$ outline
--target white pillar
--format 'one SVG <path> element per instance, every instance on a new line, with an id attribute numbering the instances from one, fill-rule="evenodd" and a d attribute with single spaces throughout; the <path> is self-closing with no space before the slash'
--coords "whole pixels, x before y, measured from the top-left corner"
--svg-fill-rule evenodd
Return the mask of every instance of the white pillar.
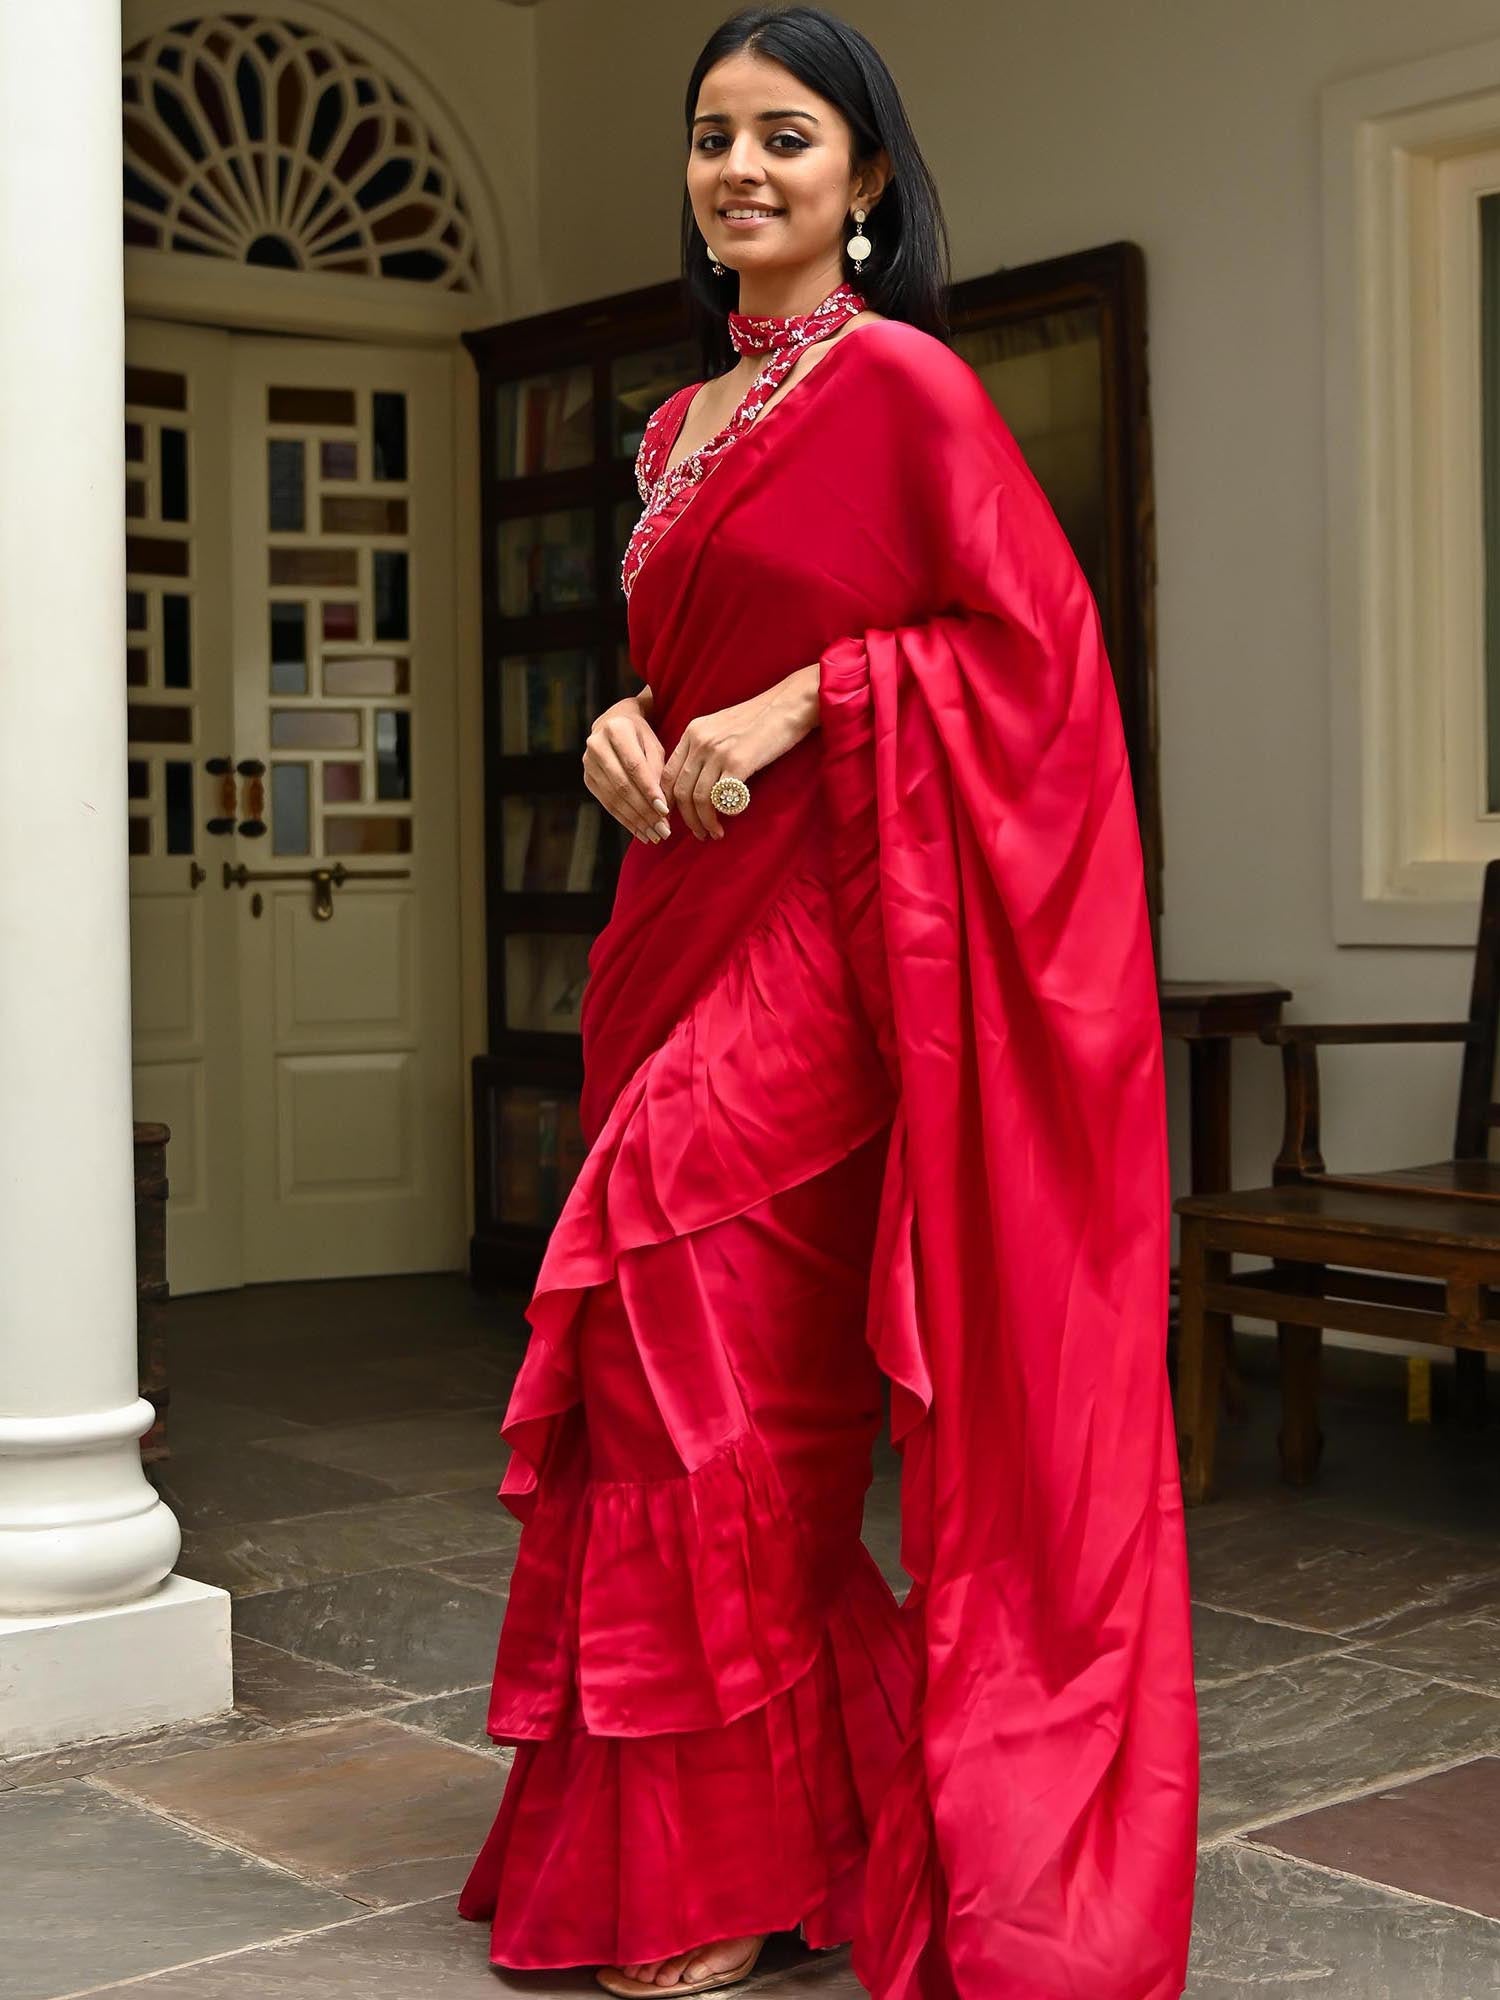
<path id="1" fill-rule="evenodd" d="M 0 881 L 0 1751 L 12 1752 L 217 1712 L 229 1706 L 227 1597 L 172 1575 L 180 1529 L 142 1472 L 137 1441 L 152 1419 L 136 1379 L 124 646 L 120 17 L 118 0 L 4 0 L 0 7 Z"/>

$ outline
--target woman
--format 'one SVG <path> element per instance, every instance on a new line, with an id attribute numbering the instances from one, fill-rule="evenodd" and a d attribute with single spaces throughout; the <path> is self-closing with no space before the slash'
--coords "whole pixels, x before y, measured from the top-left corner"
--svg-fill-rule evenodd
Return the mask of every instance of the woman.
<path id="1" fill-rule="evenodd" d="M 513 1449 L 501 1494 L 524 1524 L 498 1654 L 488 1726 L 516 1751 L 498 1816 L 458 1907 L 492 1923 L 491 1960 L 507 1968 L 591 1964 L 612 1994 L 709 1992 L 749 1975 L 766 1932 L 797 1927 L 815 1948 L 853 1940 L 855 1972 L 876 2000 L 1175 2000 L 1183 1985 L 1192 1894 L 1197 1752 L 1180 1495 L 1164 1360 L 1169 1211 L 1158 1007 L 1130 773 L 1095 605 L 1056 520 L 976 375 L 941 341 L 940 210 L 892 80 L 866 40 L 819 8 L 742 12 L 712 35 L 691 75 L 684 245 L 718 363 L 653 413 L 636 466 L 645 508 L 624 562 L 633 661 L 648 687 L 595 721 L 583 763 L 587 788 L 637 835 L 592 959 L 583 1012 L 585 1165 L 553 1232 L 527 1315 L 533 1331 L 501 1432 Z M 902 1606 L 859 1541 L 885 1383 L 902 1464 Z"/>

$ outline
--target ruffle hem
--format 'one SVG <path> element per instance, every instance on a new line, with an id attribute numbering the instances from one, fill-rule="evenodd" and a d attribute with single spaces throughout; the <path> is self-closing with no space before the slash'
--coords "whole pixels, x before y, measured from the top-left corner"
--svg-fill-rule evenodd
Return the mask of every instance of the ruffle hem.
<path id="1" fill-rule="evenodd" d="M 908 1733 L 916 1666 L 901 1607 L 858 1535 L 881 1405 L 879 1368 L 863 1337 L 875 1222 L 889 1148 L 890 1092 L 877 1051 L 851 998 L 820 869 L 801 871 L 742 939 L 709 989 L 622 1089 L 554 1229 L 527 1314 L 533 1333 L 501 1429 L 513 1452 L 500 1495 L 524 1524 L 497 1650 L 488 1733 L 516 1749 L 498 1813 L 458 1901 L 461 1916 L 491 1921 L 491 1963 L 526 1970 L 658 1958 L 725 1937 L 800 1927 L 809 1946 L 828 1949 L 855 1936 L 871 1832 Z"/>

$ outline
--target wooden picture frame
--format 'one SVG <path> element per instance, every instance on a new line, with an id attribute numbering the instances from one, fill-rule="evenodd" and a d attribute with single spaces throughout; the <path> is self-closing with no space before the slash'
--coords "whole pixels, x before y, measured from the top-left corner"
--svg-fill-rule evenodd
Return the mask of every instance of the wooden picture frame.
<path id="1" fill-rule="evenodd" d="M 1159 966 L 1164 857 L 1161 818 L 1156 658 L 1154 498 L 1146 352 L 1145 267 L 1140 246 L 1124 241 L 967 280 L 950 292 L 951 343 L 980 375 L 1058 516 L 1096 598 L 1118 694 L 1138 810 L 1154 948 Z"/>

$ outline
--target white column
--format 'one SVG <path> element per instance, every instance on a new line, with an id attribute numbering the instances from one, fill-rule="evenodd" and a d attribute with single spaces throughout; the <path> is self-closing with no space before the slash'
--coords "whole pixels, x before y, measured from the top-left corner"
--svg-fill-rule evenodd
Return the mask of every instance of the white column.
<path id="1" fill-rule="evenodd" d="M 0 880 L 0 1751 L 13 1752 L 213 1713 L 229 1705 L 226 1595 L 170 1575 L 180 1547 L 179 1527 L 142 1472 L 137 1441 L 152 1419 L 136 1378 L 124 645 L 120 21 L 118 0 L 5 0 L 0 6 Z"/>

